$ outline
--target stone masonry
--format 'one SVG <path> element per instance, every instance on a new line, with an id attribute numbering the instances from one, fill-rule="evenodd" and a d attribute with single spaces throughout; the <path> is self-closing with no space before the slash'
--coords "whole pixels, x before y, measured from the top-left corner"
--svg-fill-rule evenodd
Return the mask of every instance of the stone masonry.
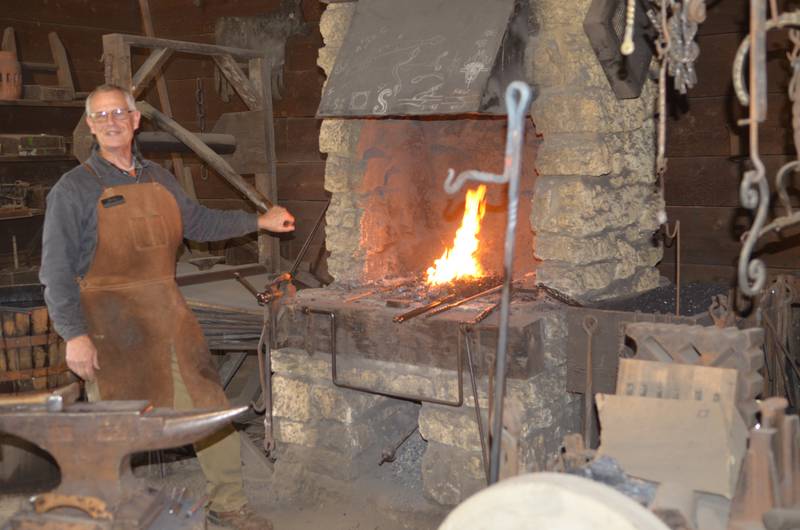
<path id="1" fill-rule="evenodd" d="M 420 464 L 424 496 L 440 505 L 454 505 L 486 486 L 481 447 L 468 370 L 464 367 L 463 404 L 459 407 L 393 398 L 334 385 L 332 378 L 328 319 L 321 317 L 313 318 L 314 326 L 286 311 L 279 324 L 282 348 L 273 353 L 273 390 L 275 429 L 278 450 L 274 482 L 295 485 L 275 494 L 287 501 L 298 496 L 311 499 L 324 492 L 346 491 L 353 479 L 377 465 L 383 448 L 392 446 L 418 424 L 420 434 L 427 444 Z M 508 379 L 506 403 L 520 410 L 519 459 L 521 472 L 541 470 L 558 451 L 564 434 L 580 430 L 580 396 L 566 392 L 566 327 L 564 313 L 555 307 L 548 307 L 532 319 L 540 322 L 538 340 L 528 346 L 539 360 L 536 370 L 528 377 Z M 340 310 L 337 320 L 337 376 L 340 383 L 373 390 L 389 395 L 426 396 L 455 403 L 458 397 L 457 372 L 451 369 L 366 358 L 349 350 L 346 335 L 347 318 Z M 486 375 L 477 377 L 479 406 L 487 433 L 488 383 Z M 298 292 L 298 305 L 312 304 L 310 290 Z M 308 336 L 310 340 L 298 340 L 300 335 Z"/>
<path id="2" fill-rule="evenodd" d="M 663 208 L 663 199 L 655 190 L 655 83 L 647 81 L 639 99 L 616 100 L 581 25 L 591 0 L 541 0 L 532 3 L 531 36 L 527 52 L 529 79 L 533 80 L 538 95 L 531 108 L 538 133 L 544 134 L 537 160 L 540 175 L 535 188 L 531 220 L 535 234 L 534 252 L 542 261 L 537 270 L 538 280 L 578 298 L 595 300 L 641 292 L 658 286 L 659 274 L 654 267 L 662 255 L 661 247 L 652 243 L 653 234 L 658 227 L 657 212 Z"/>

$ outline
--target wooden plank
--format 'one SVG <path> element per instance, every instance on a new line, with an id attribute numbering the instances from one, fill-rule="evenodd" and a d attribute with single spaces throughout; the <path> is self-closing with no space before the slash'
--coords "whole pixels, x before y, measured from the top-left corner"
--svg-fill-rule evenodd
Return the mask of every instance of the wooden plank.
<path id="1" fill-rule="evenodd" d="M 31 21 L 43 25 L 48 25 L 79 28 L 94 27 L 102 27 L 106 33 L 115 32 L 136 32 L 140 30 L 138 23 L 138 14 L 136 10 L 136 6 L 129 2 L 88 2 L 84 0 L 60 0 L 56 3 L 43 1 L 9 0 L 4 0 L 3 4 L 2 17 L 15 21 Z"/>
<path id="2" fill-rule="evenodd" d="M 731 123 L 729 117 L 732 113 L 733 98 L 717 97 L 709 98 L 688 98 L 686 102 L 687 108 L 681 110 L 677 117 L 671 115 L 667 120 L 667 133 L 666 144 L 667 156 L 729 156 L 736 153 L 731 153 L 730 143 L 731 131 L 736 129 L 735 123 Z"/>
<path id="3" fill-rule="evenodd" d="M 161 68 L 172 55 L 174 53 L 172 49 L 165 48 L 153 51 L 146 61 L 137 71 L 132 80 L 133 86 L 133 93 L 134 99 L 138 97 L 155 77 L 159 76 Z"/>
<path id="4" fill-rule="evenodd" d="M 324 188 L 325 161 L 303 162 L 293 162 L 285 163 L 279 160 L 277 166 L 278 196 L 283 200 L 312 200 L 317 201 L 326 200 L 329 194 Z"/>
<path id="5" fill-rule="evenodd" d="M 285 117 L 307 117 L 312 118 L 316 116 L 316 110 L 320 101 L 322 88 L 325 78 L 320 69 L 314 68 L 313 70 L 285 72 L 283 77 L 285 89 L 281 99 L 275 102 L 275 115 Z"/>
<path id="6" fill-rule="evenodd" d="M 226 78 L 231 84 L 250 110 L 259 110 L 264 107 L 261 103 L 262 95 L 257 92 L 235 60 L 229 55 L 214 55 L 213 59 Z"/>
<path id="7" fill-rule="evenodd" d="M 311 162 L 324 160 L 324 156 L 319 150 L 319 132 L 322 121 L 315 118 L 276 118 L 275 123 L 277 159 L 283 162 Z"/>
<path id="8" fill-rule="evenodd" d="M 196 103 L 194 95 L 197 88 L 195 78 L 174 80 L 167 79 L 167 85 L 170 93 L 192 95 L 187 97 L 177 98 L 172 103 L 173 118 L 183 124 L 197 121 L 197 114 Z M 232 99 L 230 103 L 225 103 L 215 95 L 213 78 L 202 78 L 201 82 L 205 95 L 205 111 L 207 128 L 211 128 L 213 124 L 223 113 L 247 111 L 247 106 L 237 98 Z"/>
<path id="9" fill-rule="evenodd" d="M 313 228 L 314 224 L 328 201 L 310 201 L 286 200 L 279 203 L 291 212 L 296 220 L 296 231 L 281 236 L 282 255 L 293 260 L 297 255 Z M 325 239 L 325 221 L 316 235 L 307 252 L 305 260 L 309 261 L 317 255 Z"/>
<path id="10" fill-rule="evenodd" d="M 49 32 L 48 38 L 54 62 L 57 68 L 58 86 L 66 88 L 72 92 L 72 96 L 74 99 L 75 88 L 66 51 L 56 32 Z"/>
<path id="11" fill-rule="evenodd" d="M 248 16 L 263 15 L 280 9 L 282 0 L 242 0 L 219 2 L 208 2 L 198 5 L 182 0 L 161 0 L 153 6 L 153 14 L 157 33 L 164 35 L 213 34 L 217 18 L 225 16 Z"/>
<path id="12" fill-rule="evenodd" d="M 668 160 L 667 171 L 665 178 L 666 200 L 668 206 L 727 206 L 734 207 L 739 205 L 739 187 L 744 170 L 750 165 L 746 157 L 672 157 Z M 770 181 L 781 166 L 794 158 L 787 155 L 767 155 L 762 157 Z M 793 200 L 797 201 L 797 196 L 792 196 Z"/>
<path id="13" fill-rule="evenodd" d="M 258 51 L 200 43 L 127 34 L 111 34 L 110 36 L 116 39 L 120 39 L 129 46 L 136 47 L 154 49 L 167 47 L 179 52 L 189 53 L 214 56 L 214 55 L 227 54 L 241 60 L 261 57 L 261 55 Z"/>
<path id="14" fill-rule="evenodd" d="M 739 240 L 741 234 L 750 227 L 750 220 L 747 211 L 740 208 L 730 207 L 667 207 L 667 212 L 671 221 L 680 220 L 682 235 L 681 248 L 684 263 L 730 266 L 736 265 L 741 247 Z M 800 261 L 800 226 L 786 230 L 782 238 L 772 234 L 764 238 L 757 248 L 756 256 L 764 260 L 768 267 L 795 268 Z M 663 261 L 667 263 L 674 262 L 673 252 L 666 252 Z"/>
<path id="15" fill-rule="evenodd" d="M 736 267 L 730 266 L 705 265 L 689 263 L 683 263 L 681 267 L 681 284 L 693 282 L 716 283 L 732 287 L 736 285 L 737 280 L 736 276 L 737 274 Z M 658 266 L 660 274 L 674 283 L 675 279 L 675 263 L 662 261 Z M 768 282 L 779 275 L 796 273 L 798 268 L 781 268 L 771 267 L 767 269 L 768 277 Z M 665 251 L 670 253 L 670 248 Z"/>

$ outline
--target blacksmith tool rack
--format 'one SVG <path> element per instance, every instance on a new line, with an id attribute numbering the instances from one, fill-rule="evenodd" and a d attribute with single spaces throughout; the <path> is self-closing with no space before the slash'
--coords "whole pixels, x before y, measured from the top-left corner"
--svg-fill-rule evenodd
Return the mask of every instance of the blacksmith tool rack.
<path id="1" fill-rule="evenodd" d="M 522 81 L 514 81 L 508 85 L 505 95 L 505 100 L 508 117 L 508 127 L 504 173 L 500 175 L 474 170 L 465 171 L 457 175 L 450 169 L 444 184 L 445 191 L 450 194 L 458 192 L 467 180 L 490 183 L 504 184 L 508 182 L 508 210 L 504 249 L 504 274 L 500 308 L 500 319 L 495 374 L 497 381 L 495 389 L 492 432 L 490 443 L 490 484 L 496 483 L 499 477 L 500 459 L 500 446 L 502 431 L 503 403 L 505 388 L 508 334 L 514 249 L 519 193 L 519 179 L 521 160 L 521 148 L 524 136 L 524 119 L 529 107 L 532 95 L 530 87 Z"/>
<path id="2" fill-rule="evenodd" d="M 756 296 L 766 285 L 766 268 L 762 260 L 751 257 L 759 238 L 773 232 L 778 233 L 787 227 L 800 223 L 800 213 L 792 210 L 787 189 L 787 177 L 795 172 L 800 166 L 800 160 L 790 161 L 778 170 L 776 177 L 777 195 L 786 213 L 765 226 L 769 207 L 769 186 L 764 165 L 759 154 L 758 124 L 767 118 L 767 64 L 766 35 L 769 30 L 790 27 L 789 37 L 795 47 L 789 55 L 793 72 L 789 87 L 789 98 L 793 103 L 792 108 L 795 150 L 800 158 L 800 30 L 800 11 L 778 14 L 773 3 L 771 17 L 767 19 L 767 0 L 750 0 L 750 32 L 740 45 L 733 64 L 733 77 L 735 92 L 741 104 L 749 107 L 749 117 L 739 123 L 749 127 L 750 159 L 753 169 L 746 171 L 740 187 L 740 201 L 745 208 L 757 212 L 750 230 L 743 237 L 743 244 L 738 263 L 738 286 L 746 296 Z M 743 79 L 745 57 L 749 55 L 749 94 Z"/>
<path id="3" fill-rule="evenodd" d="M 171 494 L 149 488 L 133 475 L 130 463 L 131 453 L 175 447 L 194 442 L 222 427 L 247 409 L 175 411 L 168 409 L 154 409 L 145 401 L 113 401 L 64 405 L 63 396 L 53 395 L 45 403 L 6 405 L 0 406 L 0 431 L 32 442 L 50 453 L 59 465 L 62 480 L 56 489 L 31 497 L 29 507 L 18 512 L 3 526 L 3 530 L 29 529 L 56 530 L 197 530 L 205 528 L 205 516 L 201 504 L 185 497 L 185 491 L 173 490 Z"/>

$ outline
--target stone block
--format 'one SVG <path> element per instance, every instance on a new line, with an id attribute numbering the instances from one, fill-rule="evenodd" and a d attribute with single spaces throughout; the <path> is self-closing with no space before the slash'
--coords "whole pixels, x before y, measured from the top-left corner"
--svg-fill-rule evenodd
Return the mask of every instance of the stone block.
<path id="1" fill-rule="evenodd" d="M 583 31 L 582 24 L 585 17 L 591 4 L 591 0 L 538 0 L 531 4 L 529 23 L 531 27 L 539 30 L 556 29 L 574 32 Z"/>
<path id="2" fill-rule="evenodd" d="M 349 193 L 358 186 L 365 172 L 366 163 L 355 159 L 349 156 L 345 156 L 329 155 L 326 160 L 325 173 L 325 180 L 324 184 L 325 190 L 334 193 Z"/>
<path id="3" fill-rule="evenodd" d="M 315 355 L 310 355 L 304 350 L 293 348 L 283 348 L 272 351 L 272 369 L 277 374 L 285 374 L 288 376 L 308 378 L 323 380 L 330 380 L 331 376 L 330 357 L 323 357 Z"/>
<path id="4" fill-rule="evenodd" d="M 311 389 L 311 406 L 313 415 L 318 418 L 334 420 L 346 424 L 351 424 L 357 421 L 363 421 L 363 417 L 379 406 L 386 404 L 391 398 L 359 391 L 336 387 L 331 383 L 327 386 L 314 385 Z"/>
<path id="5" fill-rule="evenodd" d="M 623 230 L 633 226 L 640 233 L 654 232 L 658 227 L 657 212 L 663 205 L 663 201 L 652 186 L 636 185 L 614 188 L 602 180 L 574 177 L 542 177 L 537 179 L 532 208 L 531 223 L 536 232 L 546 232 L 562 234 L 576 238 L 590 237 L 612 230 Z"/>
<path id="6" fill-rule="evenodd" d="M 656 133 L 654 121 L 648 121 L 640 128 L 633 131 L 606 135 L 606 141 L 611 155 L 613 176 L 609 181 L 612 186 L 619 187 L 635 184 L 651 184 L 655 182 L 656 144 Z"/>
<path id="7" fill-rule="evenodd" d="M 319 144 L 319 151 L 324 153 L 335 154 L 342 156 L 351 156 L 355 154 L 358 144 L 362 120 L 330 119 L 324 119 L 320 127 Z"/>
<path id="8" fill-rule="evenodd" d="M 568 262 L 579 265 L 585 265 L 593 263 L 616 260 L 631 264 L 634 266 L 655 265 L 652 259 L 660 257 L 657 247 L 652 245 L 648 238 L 640 237 L 637 241 L 631 242 L 625 239 L 624 232 L 617 231 L 584 238 L 578 238 L 545 232 L 537 234 L 535 240 L 535 255 L 541 259 Z"/>
<path id="9" fill-rule="evenodd" d="M 635 267 L 629 275 L 624 277 L 617 277 L 618 274 L 631 272 L 626 268 L 618 270 L 618 263 L 608 262 L 583 266 L 576 266 L 559 262 L 543 262 L 537 270 L 537 277 L 540 281 L 572 296 L 588 301 L 597 301 L 616 297 L 636 294 L 658 287 L 660 275 L 657 269 L 653 267 Z"/>
<path id="10" fill-rule="evenodd" d="M 612 170 L 612 163 L 611 154 L 606 143 L 601 135 L 592 133 L 580 134 L 556 134 L 545 135 L 539 146 L 536 159 L 536 167 L 541 175 L 550 176 L 568 176 L 583 175 L 592 176 L 609 174 Z"/>
<path id="11" fill-rule="evenodd" d="M 594 88 L 577 90 L 570 88 L 566 89 L 543 89 L 531 107 L 532 115 L 538 131 L 547 135 L 557 133 L 603 133 L 628 131 L 640 129 L 648 120 L 652 120 L 652 114 L 647 112 L 648 105 L 642 98 L 617 100 L 610 88 Z"/>
<path id="12" fill-rule="evenodd" d="M 467 407 L 456 408 L 432 404 L 424 403 L 420 411 L 419 420 L 420 435 L 426 440 L 470 451 L 480 451 L 481 445 L 474 409 Z M 484 425 L 486 425 L 486 411 L 482 410 Z"/>
<path id="13" fill-rule="evenodd" d="M 311 409 L 311 386 L 307 383 L 303 381 L 278 374 L 274 374 L 272 378 L 273 402 L 273 412 L 275 416 L 287 418 L 300 422 L 307 421 L 312 418 Z"/>
<path id="14" fill-rule="evenodd" d="M 600 65 L 582 28 L 576 27 L 573 31 L 557 30 L 543 30 L 530 37 L 526 49 L 526 75 L 537 88 L 569 87 L 573 89 L 577 87 L 586 88 L 593 87 L 609 89 L 608 81 Z"/>
<path id="15" fill-rule="evenodd" d="M 350 454 L 319 447 L 310 448 L 291 444 L 279 445 L 277 458 L 286 462 L 300 464 L 305 470 L 335 479 L 348 481 L 357 478 L 365 463 L 353 458 Z"/>
<path id="16" fill-rule="evenodd" d="M 341 46 L 347 33 L 353 16 L 355 12 L 356 3 L 333 3 L 327 5 L 322 14 L 319 25 L 320 31 L 326 46 L 331 46 L 337 48 Z"/>
<path id="17" fill-rule="evenodd" d="M 486 480 L 480 451 L 468 451 L 436 443 L 429 442 L 423 456 L 422 467 L 423 492 L 425 496 L 443 505 L 455 505 L 486 486 Z"/>

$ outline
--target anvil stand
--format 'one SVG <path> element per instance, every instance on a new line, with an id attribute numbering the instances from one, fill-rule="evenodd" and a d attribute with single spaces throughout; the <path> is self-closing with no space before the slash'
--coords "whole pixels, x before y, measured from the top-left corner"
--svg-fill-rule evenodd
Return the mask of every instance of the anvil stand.
<path id="1" fill-rule="evenodd" d="M 51 396 L 45 404 L 32 404 L 0 406 L 0 431 L 30 441 L 50 453 L 60 467 L 61 482 L 55 490 L 32 497 L 30 507 L 17 513 L 3 526 L 3 530 L 192 530 L 205 528 L 205 516 L 202 503 L 147 487 L 142 479 L 134 477 L 130 462 L 131 453 L 164 449 L 192 443 L 216 431 L 248 407 L 223 410 L 200 410 L 180 412 L 169 409 L 154 409 L 145 401 L 112 401 L 64 405 L 61 396 Z"/>

